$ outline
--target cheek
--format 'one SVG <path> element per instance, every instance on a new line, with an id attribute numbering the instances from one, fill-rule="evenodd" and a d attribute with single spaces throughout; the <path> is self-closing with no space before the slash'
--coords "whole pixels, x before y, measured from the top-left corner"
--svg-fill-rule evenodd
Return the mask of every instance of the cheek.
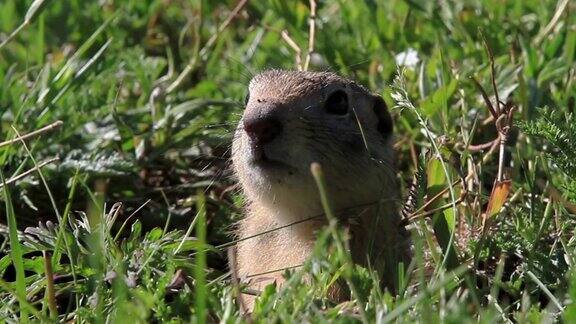
<path id="1" fill-rule="evenodd" d="M 232 152 L 231 153 L 231 160 L 233 169 L 235 174 L 239 177 L 244 174 L 248 171 L 247 161 L 248 161 L 247 151 L 246 150 L 247 146 L 245 135 L 241 133 L 237 133 L 231 147 Z"/>
<path id="2" fill-rule="evenodd" d="M 231 160 L 234 171 L 238 174 L 239 169 L 241 166 L 243 158 L 242 146 L 241 142 L 241 138 L 239 138 L 234 140 L 232 144 Z"/>
<path id="3" fill-rule="evenodd" d="M 266 151 L 273 157 L 283 160 L 293 166 L 300 168 L 304 165 L 310 163 L 311 155 L 313 152 L 312 148 L 315 146 L 311 141 L 315 140 L 307 137 L 305 131 L 298 127 L 298 125 L 294 126 L 291 125 L 286 127 L 289 131 L 282 134 L 273 144 L 266 147 Z"/>
<path id="4" fill-rule="evenodd" d="M 289 143 L 287 142 L 284 148 L 286 153 L 289 157 L 291 161 L 293 161 L 295 165 L 304 165 L 309 164 L 309 161 L 314 158 L 313 153 L 310 149 L 311 144 L 310 146 L 306 141 L 299 138 L 295 138 Z"/>
<path id="5" fill-rule="evenodd" d="M 342 145 L 346 147 L 344 148 L 350 152 L 349 153 L 354 155 L 363 154 L 367 151 L 367 144 L 364 139 L 361 135 L 357 135 L 359 136 L 351 136 L 342 140 Z"/>

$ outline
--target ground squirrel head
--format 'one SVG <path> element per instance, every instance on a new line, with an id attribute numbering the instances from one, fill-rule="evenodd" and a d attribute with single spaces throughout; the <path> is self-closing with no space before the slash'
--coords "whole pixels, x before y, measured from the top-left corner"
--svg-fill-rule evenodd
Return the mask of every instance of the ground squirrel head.
<path id="1" fill-rule="evenodd" d="M 322 164 L 330 196 L 335 209 L 378 201 L 383 198 L 395 199 L 396 194 L 394 162 L 392 143 L 393 123 L 383 99 L 354 82 L 329 72 L 311 72 L 270 70 L 255 76 L 250 82 L 245 111 L 234 136 L 232 160 L 234 169 L 250 202 L 260 204 L 264 207 L 289 212 L 303 218 L 321 211 L 317 188 L 310 172 L 310 163 L 315 162 Z"/>

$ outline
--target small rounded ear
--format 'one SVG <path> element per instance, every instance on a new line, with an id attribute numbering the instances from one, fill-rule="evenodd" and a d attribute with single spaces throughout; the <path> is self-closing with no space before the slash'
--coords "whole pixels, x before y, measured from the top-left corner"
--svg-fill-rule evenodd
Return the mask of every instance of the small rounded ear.
<path id="1" fill-rule="evenodd" d="M 380 133 L 385 136 L 392 134 L 393 130 L 393 121 L 389 112 L 386 104 L 382 97 L 376 95 L 372 98 L 374 98 L 373 110 L 378 119 L 378 123 L 377 128 Z"/>

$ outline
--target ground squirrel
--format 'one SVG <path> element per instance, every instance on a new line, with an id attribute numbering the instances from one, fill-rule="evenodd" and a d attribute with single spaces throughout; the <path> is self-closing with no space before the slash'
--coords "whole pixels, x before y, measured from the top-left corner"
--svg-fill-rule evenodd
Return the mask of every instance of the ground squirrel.
<path id="1" fill-rule="evenodd" d="M 403 261 L 407 268 L 410 259 L 409 236 L 401 224 L 398 208 L 399 191 L 396 179 L 394 151 L 392 145 L 393 122 L 383 99 L 354 82 L 329 72 L 312 72 L 269 70 L 255 76 L 250 83 L 243 116 L 238 125 L 233 142 L 232 164 L 248 201 L 246 215 L 239 225 L 239 238 L 252 237 L 238 243 L 233 268 L 249 287 L 258 290 L 272 282 L 282 283 L 282 269 L 300 266 L 311 254 L 315 240 L 315 233 L 327 223 L 323 217 L 281 228 L 286 225 L 323 213 L 317 187 L 310 172 L 310 164 L 317 161 L 323 168 L 332 208 L 343 226 L 347 226 L 350 237 L 349 244 L 353 262 L 371 267 L 377 271 L 384 286 L 392 290 L 397 282 L 394 275 L 398 261 Z M 248 309 L 252 307 L 253 299 L 247 296 Z M 335 299 L 342 297 L 344 293 L 337 293 Z"/>

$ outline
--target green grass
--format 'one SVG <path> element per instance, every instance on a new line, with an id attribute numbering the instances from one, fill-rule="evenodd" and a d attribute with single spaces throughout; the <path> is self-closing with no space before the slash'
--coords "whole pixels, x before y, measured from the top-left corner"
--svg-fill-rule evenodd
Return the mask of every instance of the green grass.
<path id="1" fill-rule="evenodd" d="M 233 226 L 241 216 L 243 197 L 234 189 L 229 167 L 230 145 L 250 76 L 269 67 L 296 69 L 296 51 L 282 35 L 283 31 L 300 49 L 305 63 L 309 41 L 309 1 L 251 1 L 229 20 L 238 1 L 163 0 L 49 1 L 3 0 L 0 4 L 0 44 L 16 31 L 9 41 L 0 46 L 0 139 L 13 142 L 0 146 L 5 209 L 0 210 L 0 320 L 5 321 L 74 321 L 82 322 L 131 321 L 241 321 L 236 286 L 227 271 L 226 249 L 234 245 Z M 381 290 L 372 271 L 349 265 L 346 254 L 324 252 L 341 245 L 342 233 L 335 231 L 320 234 L 314 257 L 299 271 L 287 270 L 288 284 L 281 289 L 271 286 L 263 290 L 252 319 L 286 321 L 513 322 L 576 321 L 576 243 L 573 237 L 576 226 L 576 133 L 574 115 L 576 92 L 576 7 L 573 1 L 510 0 L 512 1 L 319 1 L 309 70 L 331 70 L 356 80 L 383 96 L 394 115 L 400 181 L 404 196 L 412 201 L 407 207 L 414 239 L 415 260 L 406 276 L 400 276 L 397 296 Z M 469 148 L 496 139 L 497 132 L 477 82 L 494 104 L 490 60 L 486 46 L 494 53 L 494 81 L 501 101 L 514 104 L 514 124 L 504 151 L 503 173 L 512 181 L 506 203 L 487 222 L 482 222 L 499 169 L 499 152 Z M 336 305 L 325 298 L 330 284 L 343 278 L 354 290 L 355 299 Z M 413 66 L 397 67 L 396 55 L 412 49 L 420 60 Z M 59 121 L 63 123 L 22 141 L 18 137 Z M 309 273 L 313 282 L 302 284 L 302 273 Z M 51 258 L 52 279 L 45 276 Z"/>

